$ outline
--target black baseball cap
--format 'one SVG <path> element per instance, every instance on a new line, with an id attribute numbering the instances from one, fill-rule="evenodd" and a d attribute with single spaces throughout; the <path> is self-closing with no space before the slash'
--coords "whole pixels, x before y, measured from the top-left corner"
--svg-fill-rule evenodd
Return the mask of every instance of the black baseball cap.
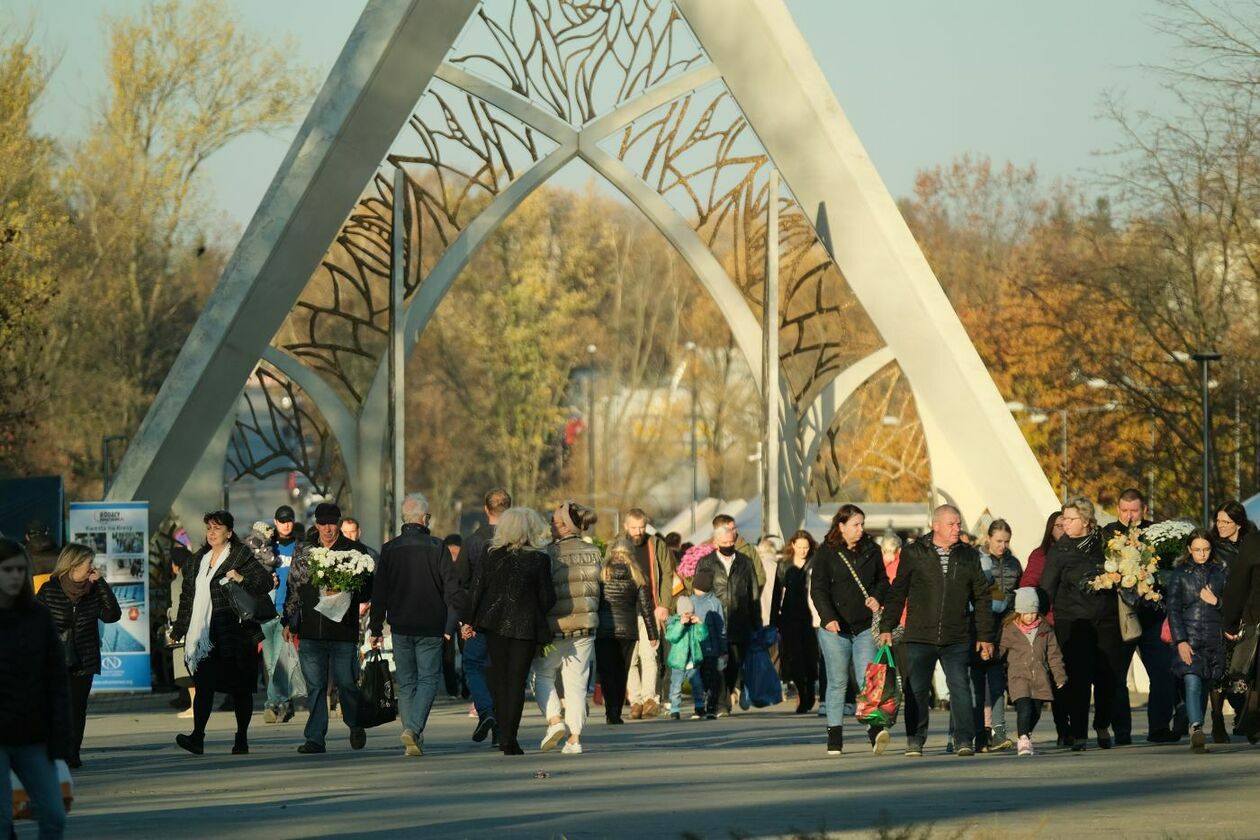
<path id="1" fill-rule="evenodd" d="M 342 517 L 341 511 L 338 505 L 328 502 L 322 502 L 315 507 L 315 524 L 339 524 Z"/>
<path id="2" fill-rule="evenodd" d="M 295 513 L 293 508 L 288 505 L 281 505 L 276 509 L 273 517 L 276 522 L 291 522 L 295 521 Z"/>

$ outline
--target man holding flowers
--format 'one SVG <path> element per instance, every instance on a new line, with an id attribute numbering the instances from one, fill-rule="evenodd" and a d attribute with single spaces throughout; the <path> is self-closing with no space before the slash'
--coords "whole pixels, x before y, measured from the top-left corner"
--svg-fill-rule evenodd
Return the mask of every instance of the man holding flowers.
<path id="1" fill-rule="evenodd" d="M 1180 710 L 1178 726 L 1173 723 L 1177 692 L 1172 670 L 1172 651 L 1160 638 L 1160 630 L 1166 614 L 1161 599 L 1152 597 L 1144 580 L 1140 592 L 1137 584 L 1121 583 L 1119 589 L 1120 596 L 1135 615 L 1141 628 L 1141 634 L 1138 638 L 1125 641 L 1122 653 L 1122 677 L 1118 686 L 1113 721 L 1116 744 L 1121 746 L 1131 743 L 1132 718 L 1127 676 L 1135 651 L 1139 656 L 1151 682 L 1147 709 L 1148 725 L 1147 741 L 1157 743 L 1176 743 L 1185 732 L 1184 707 Z M 1152 523 L 1148 518 L 1146 497 L 1134 487 L 1121 492 L 1117 501 L 1117 521 L 1103 527 L 1103 544 L 1109 546 L 1118 538 L 1123 542 L 1135 535 L 1139 540 Z"/>
<path id="2" fill-rule="evenodd" d="M 355 666 L 358 654 L 359 605 L 370 601 L 375 563 L 362 544 L 346 538 L 340 531 L 341 511 L 336 504 L 325 502 L 315 508 L 315 524 L 319 538 L 316 545 L 302 545 L 296 552 L 291 567 L 284 611 L 285 639 L 300 637 L 299 659 L 308 690 L 309 717 L 304 731 L 305 741 L 297 750 L 304 754 L 324 753 L 328 725 L 327 686 L 330 675 L 338 691 L 345 721 L 350 728 L 350 744 L 353 749 L 362 749 L 366 742 L 366 731 L 357 725 L 358 697 L 355 681 Z"/>

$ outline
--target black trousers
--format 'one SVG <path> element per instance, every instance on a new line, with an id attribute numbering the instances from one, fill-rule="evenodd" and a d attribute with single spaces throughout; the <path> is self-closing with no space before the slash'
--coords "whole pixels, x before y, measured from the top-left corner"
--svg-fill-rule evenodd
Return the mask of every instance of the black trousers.
<path id="1" fill-rule="evenodd" d="M 728 642 L 727 661 L 726 669 L 722 672 L 723 684 L 720 703 L 723 708 L 730 712 L 730 693 L 739 691 L 742 685 L 742 666 L 747 647 L 747 641 Z"/>
<path id="2" fill-rule="evenodd" d="M 73 758 L 79 756 L 85 730 L 87 704 L 89 695 L 94 678 L 94 674 L 71 674 L 68 679 L 70 702 L 71 738 L 70 753 Z"/>
<path id="3" fill-rule="evenodd" d="M 606 719 L 609 721 L 620 720 L 626 696 L 629 667 L 636 640 L 598 637 L 594 647 L 597 673 L 602 690 Z"/>
<path id="4" fill-rule="evenodd" d="M 1076 741 L 1088 738 L 1090 693 L 1093 688 L 1094 710 L 1093 729 L 1109 729 L 1113 724 L 1113 717 L 1119 682 L 1126 677 L 1123 669 L 1124 647 L 1117 623 L 1082 620 L 1068 622 L 1060 620 L 1056 626 L 1056 635 L 1062 650 L 1068 681 L 1065 691 L 1070 734 Z"/>
<path id="5" fill-rule="evenodd" d="M 1017 718 L 1017 733 L 1021 736 L 1031 735 L 1041 716 L 1043 702 L 1029 697 L 1015 699 Z"/>
<path id="6" fill-rule="evenodd" d="M 490 660 L 487 680 L 500 730 L 500 746 L 517 745 L 519 727 L 523 711 L 526 684 L 537 647 L 537 641 L 514 639 L 487 632 L 486 639 Z"/>
<path id="7" fill-rule="evenodd" d="M 233 702 L 233 709 L 237 724 L 236 737 L 243 741 L 246 737 L 253 710 L 253 692 L 237 675 L 228 673 L 239 669 L 232 660 L 209 655 L 200 663 L 193 675 L 196 691 L 193 702 L 194 722 L 192 736 L 199 739 L 204 738 L 205 730 L 212 712 L 216 690 L 229 695 Z M 230 689 L 224 693 L 224 688 Z"/>
<path id="8" fill-rule="evenodd" d="M 814 701 L 814 686 L 818 676 L 819 649 L 816 632 L 811 626 L 789 626 L 779 628 L 781 633 L 779 646 L 781 671 L 782 675 L 796 685 L 800 706 L 805 709 L 812 708 Z"/>

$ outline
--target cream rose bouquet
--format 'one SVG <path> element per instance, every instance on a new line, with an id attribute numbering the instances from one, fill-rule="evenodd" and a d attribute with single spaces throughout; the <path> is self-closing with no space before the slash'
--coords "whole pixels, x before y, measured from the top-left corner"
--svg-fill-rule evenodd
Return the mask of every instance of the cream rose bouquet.
<path id="1" fill-rule="evenodd" d="M 1127 531 L 1117 534 L 1106 545 L 1102 572 L 1087 582 L 1091 591 L 1112 590 L 1127 590 L 1135 593 L 1139 599 L 1155 602 L 1163 600 L 1158 588 L 1157 574 L 1159 569 L 1159 556 L 1150 543 L 1144 540 L 1139 529 L 1135 525 Z"/>

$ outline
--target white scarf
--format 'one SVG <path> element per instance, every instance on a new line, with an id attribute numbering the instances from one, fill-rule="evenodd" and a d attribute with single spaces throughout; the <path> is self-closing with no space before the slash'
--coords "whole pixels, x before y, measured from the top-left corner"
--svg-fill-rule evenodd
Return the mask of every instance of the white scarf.
<path id="1" fill-rule="evenodd" d="M 212 562 L 216 551 L 210 550 L 204 557 L 195 582 L 195 592 L 189 625 L 185 640 L 185 661 L 190 673 L 195 673 L 199 663 L 209 655 L 213 646 L 210 637 L 210 628 L 212 611 L 211 580 L 218 565 Z M 220 564 L 226 557 L 231 545 L 226 545 L 218 551 Z"/>

